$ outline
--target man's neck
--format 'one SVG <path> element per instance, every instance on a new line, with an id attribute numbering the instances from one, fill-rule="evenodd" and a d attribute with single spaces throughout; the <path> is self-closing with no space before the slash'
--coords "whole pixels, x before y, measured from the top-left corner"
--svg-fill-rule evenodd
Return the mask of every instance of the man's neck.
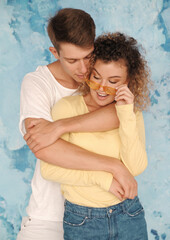
<path id="1" fill-rule="evenodd" d="M 47 66 L 49 70 L 56 80 L 58 82 L 63 86 L 67 88 L 73 89 L 77 89 L 78 87 L 78 85 L 76 81 L 63 71 L 62 67 L 61 66 L 60 61 L 56 61 L 48 65 Z"/>

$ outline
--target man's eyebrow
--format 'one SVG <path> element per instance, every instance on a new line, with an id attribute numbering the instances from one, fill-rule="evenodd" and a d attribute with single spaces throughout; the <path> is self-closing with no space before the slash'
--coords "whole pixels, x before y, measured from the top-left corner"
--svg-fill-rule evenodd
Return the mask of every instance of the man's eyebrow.
<path id="1" fill-rule="evenodd" d="M 93 53 L 92 51 L 91 53 L 90 53 L 86 56 L 83 58 L 90 57 L 91 57 Z"/>
<path id="2" fill-rule="evenodd" d="M 70 58 L 64 57 L 64 59 L 69 60 L 79 60 L 75 58 Z"/>
<path id="3" fill-rule="evenodd" d="M 69 60 L 80 60 L 78 58 L 74 58 L 64 57 L 64 59 Z M 91 57 L 92 53 L 89 53 L 88 55 L 83 58 Z"/>

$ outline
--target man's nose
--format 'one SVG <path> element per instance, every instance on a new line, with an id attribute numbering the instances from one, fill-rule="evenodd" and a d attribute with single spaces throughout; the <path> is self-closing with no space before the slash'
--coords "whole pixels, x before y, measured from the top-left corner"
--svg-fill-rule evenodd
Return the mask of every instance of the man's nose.
<path id="1" fill-rule="evenodd" d="M 82 74 L 85 74 L 87 71 L 87 67 L 85 62 L 82 58 L 82 60 L 80 60 L 80 70 Z"/>

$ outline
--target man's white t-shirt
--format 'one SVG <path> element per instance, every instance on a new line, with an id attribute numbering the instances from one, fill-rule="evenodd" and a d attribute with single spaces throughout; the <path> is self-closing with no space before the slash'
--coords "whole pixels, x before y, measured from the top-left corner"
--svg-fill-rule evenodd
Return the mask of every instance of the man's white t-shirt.
<path id="1" fill-rule="evenodd" d="M 54 104 L 63 97 L 75 94 L 76 90 L 63 87 L 54 77 L 49 70 L 47 66 L 39 66 L 35 72 L 29 73 L 24 77 L 21 88 L 20 113 L 20 122 L 19 126 L 20 130 L 23 135 L 25 134 L 25 130 L 24 121 L 27 118 L 42 118 L 47 120 L 52 121 L 51 116 L 51 110 Z M 40 172 L 40 160 L 37 159 L 35 170 L 31 185 L 32 187 L 32 192 L 27 210 L 28 216 L 38 219 L 52 221 L 63 221 L 64 205 L 64 200 L 61 194 L 60 188 L 60 184 L 43 179 Z"/>

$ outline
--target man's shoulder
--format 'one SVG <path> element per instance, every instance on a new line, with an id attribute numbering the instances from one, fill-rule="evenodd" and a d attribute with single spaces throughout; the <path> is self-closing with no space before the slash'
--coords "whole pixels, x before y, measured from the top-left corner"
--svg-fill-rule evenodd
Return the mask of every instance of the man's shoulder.
<path id="1" fill-rule="evenodd" d="M 22 82 L 22 88 L 25 87 L 38 86 L 36 87 L 44 88 L 46 89 L 48 85 L 51 89 L 50 85 L 51 86 L 53 82 L 51 79 L 51 75 L 49 73 L 47 66 L 38 66 L 36 70 L 34 72 L 30 72 L 25 75 Z"/>
<path id="2" fill-rule="evenodd" d="M 43 79 L 46 74 L 46 66 L 38 66 L 35 71 L 31 72 L 28 73 L 24 76 L 23 81 L 27 81 L 28 79 L 33 80 L 36 78 L 37 80 L 37 78 L 42 79 Z"/>

